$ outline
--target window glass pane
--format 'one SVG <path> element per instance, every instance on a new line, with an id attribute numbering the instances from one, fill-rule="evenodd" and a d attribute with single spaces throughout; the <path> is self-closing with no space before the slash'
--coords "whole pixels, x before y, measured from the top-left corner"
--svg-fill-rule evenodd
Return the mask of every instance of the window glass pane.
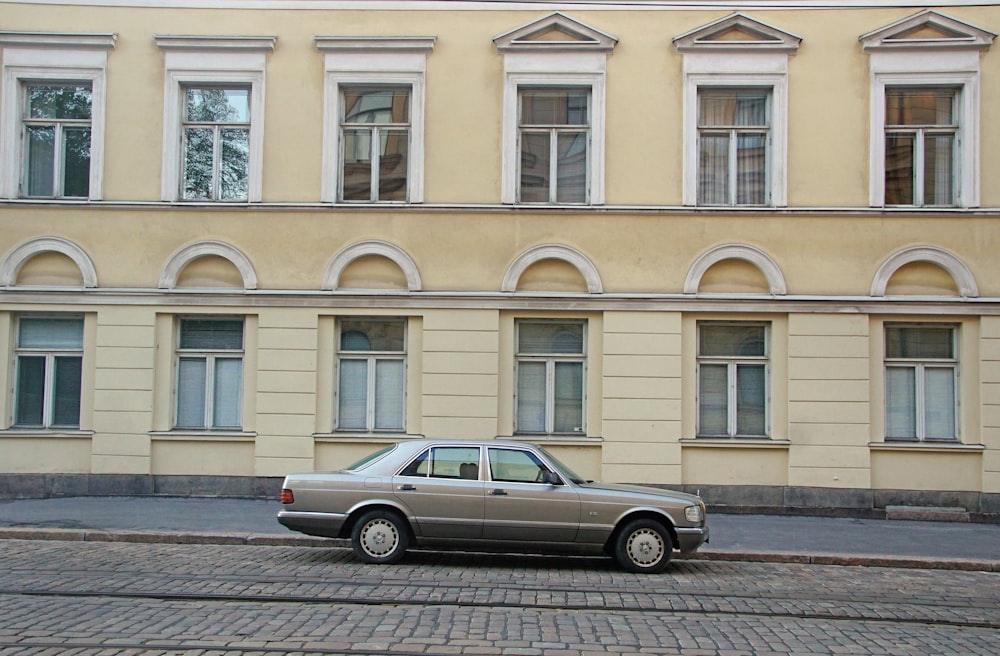
<path id="1" fill-rule="evenodd" d="M 550 174 L 550 133 L 523 132 L 521 136 L 520 198 L 521 202 L 549 202 Z"/>
<path id="2" fill-rule="evenodd" d="M 717 205 L 728 204 L 729 198 L 729 134 L 700 134 L 698 141 L 699 152 L 698 171 L 698 204 L 703 205 Z"/>
<path id="3" fill-rule="evenodd" d="M 371 130 L 345 130 L 343 132 L 344 163 L 342 184 L 344 200 L 352 200 L 367 201 L 372 199 L 371 143 L 372 135 Z"/>
<path id="4" fill-rule="evenodd" d="M 407 188 L 409 135 L 407 131 L 397 130 L 381 130 L 380 135 L 379 186 L 378 200 L 389 201 L 405 201 Z"/>
<path id="5" fill-rule="evenodd" d="M 886 125 L 893 126 L 954 125 L 954 101 L 957 92 L 953 89 L 931 88 L 887 88 L 885 92 L 886 102 Z"/>
<path id="6" fill-rule="evenodd" d="M 517 370 L 517 432 L 544 433 L 546 428 L 545 421 L 545 411 L 546 397 L 545 393 L 546 373 L 546 364 L 542 362 L 519 362 Z"/>
<path id="7" fill-rule="evenodd" d="M 587 145 L 588 139 L 588 132 L 563 132 L 558 135 L 557 148 L 557 203 L 586 203 L 587 191 L 588 151 Z"/>
<path id="8" fill-rule="evenodd" d="M 27 106 L 26 115 L 31 119 L 67 119 L 86 120 L 91 118 L 92 93 L 89 85 L 28 85 L 26 95 Z"/>
<path id="9" fill-rule="evenodd" d="M 208 199 L 212 197 L 213 185 L 214 129 L 209 128 L 189 128 L 184 130 L 184 199 Z"/>
<path id="10" fill-rule="evenodd" d="M 338 428 L 345 429 L 366 430 L 368 378 L 368 364 L 366 360 L 353 360 L 341 359 L 339 365 L 338 408 Z"/>
<path id="11" fill-rule="evenodd" d="M 949 367 L 927 367 L 925 371 L 925 437 L 929 439 L 956 439 L 956 406 L 955 373 L 954 369 Z"/>
<path id="12" fill-rule="evenodd" d="M 62 195 L 69 197 L 87 197 L 89 193 L 90 161 L 91 132 L 89 127 L 85 128 L 68 128 L 64 130 L 64 159 L 63 188 Z"/>
<path id="13" fill-rule="evenodd" d="M 78 356 L 56 356 L 54 360 L 55 368 L 54 393 L 52 417 L 52 426 L 78 426 L 80 419 L 80 409 L 82 370 L 82 358 Z"/>
<path id="14" fill-rule="evenodd" d="M 923 204 L 928 205 L 954 205 L 953 182 L 954 134 L 928 135 L 924 141 L 924 195 Z"/>
<path id="15" fill-rule="evenodd" d="M 55 128 L 51 126 L 29 126 L 27 130 L 27 166 L 26 195 L 31 196 L 55 196 L 54 162 L 55 158 Z"/>
<path id="16" fill-rule="evenodd" d="M 567 88 L 551 88 L 549 89 L 524 89 L 520 90 L 521 110 L 520 115 L 521 125 L 588 125 L 588 107 L 589 89 Z"/>
<path id="17" fill-rule="evenodd" d="M 410 89 L 406 87 L 393 88 L 389 87 L 343 87 L 343 119 L 344 123 L 385 124 L 404 124 L 409 122 L 409 107 Z"/>
<path id="18" fill-rule="evenodd" d="M 954 359 L 954 329 L 946 326 L 939 327 L 929 326 L 886 326 L 886 357 L 896 359 L 900 358 L 919 359 Z"/>
<path id="19" fill-rule="evenodd" d="M 347 351 L 403 352 L 405 347 L 405 321 L 358 320 L 344 320 L 340 322 L 341 332 L 341 339 L 340 350 Z"/>
<path id="20" fill-rule="evenodd" d="M 404 426 L 404 390 L 405 368 L 402 360 L 377 360 L 375 367 L 375 430 L 401 430 Z"/>
<path id="21" fill-rule="evenodd" d="M 518 450 L 492 448 L 488 450 L 491 473 L 491 477 L 494 481 L 513 482 L 525 482 L 529 483 L 540 482 L 544 468 L 539 460 L 531 453 Z"/>
<path id="22" fill-rule="evenodd" d="M 20 426 L 43 426 L 43 405 L 45 382 L 45 357 L 35 356 L 19 356 L 17 360 L 17 376 L 16 405 L 14 423 Z"/>
<path id="23" fill-rule="evenodd" d="M 69 349 L 83 349 L 83 318 L 62 318 L 24 317 L 19 320 L 18 347 L 23 348 Z"/>
<path id="24" fill-rule="evenodd" d="M 766 142 L 767 138 L 765 134 L 742 133 L 737 136 L 737 196 L 736 203 L 742 205 L 763 205 L 766 201 Z"/>
<path id="25" fill-rule="evenodd" d="M 222 129 L 221 134 L 221 146 L 220 197 L 224 200 L 246 200 L 248 196 L 249 162 L 249 129 Z"/>
<path id="26" fill-rule="evenodd" d="M 916 384 L 915 375 L 917 370 L 913 367 L 888 367 L 886 371 L 886 437 L 898 439 L 916 439 L 916 413 L 915 406 Z"/>
<path id="27" fill-rule="evenodd" d="M 241 404 L 242 394 L 242 360 L 235 358 L 216 358 L 215 363 L 215 374 L 213 396 L 213 427 L 239 428 L 242 424 L 241 418 L 242 412 Z"/>
<path id="28" fill-rule="evenodd" d="M 762 436 L 766 434 L 766 419 L 765 412 L 766 402 L 765 365 L 747 365 L 739 364 L 737 368 L 736 431 L 737 435 L 755 435 Z"/>
<path id="29" fill-rule="evenodd" d="M 181 320 L 180 349 L 209 350 L 241 350 L 243 346 L 243 332 L 244 322 L 242 318 L 234 319 L 214 318 L 208 319 L 190 318 Z"/>
<path id="30" fill-rule="evenodd" d="M 583 362 L 555 362 L 555 370 L 554 433 L 582 433 L 583 421 Z"/>
<path id="31" fill-rule="evenodd" d="M 177 428 L 205 428 L 206 378 L 206 358 L 181 358 L 179 362 L 178 373 L 177 406 Z"/>
<path id="32" fill-rule="evenodd" d="M 699 354 L 703 356 L 756 357 L 762 357 L 766 355 L 765 335 L 765 326 L 716 324 L 701 324 L 699 328 Z"/>
<path id="33" fill-rule="evenodd" d="M 185 121 L 195 123 L 246 123 L 250 121 L 249 110 L 249 89 L 228 89 L 208 87 L 204 88 L 187 88 L 185 95 Z"/>
<path id="34" fill-rule="evenodd" d="M 698 434 L 703 435 L 728 435 L 728 367 L 724 364 L 700 364 L 699 369 L 699 421 Z"/>
<path id="35" fill-rule="evenodd" d="M 714 90 L 699 90 L 699 126 L 727 127 L 748 126 L 767 126 L 768 91 L 759 90 Z"/>
<path id="36" fill-rule="evenodd" d="M 479 463 L 479 449 L 472 447 L 436 447 L 431 450 L 429 473 L 430 477 L 455 478 L 461 478 L 462 463 Z"/>
<path id="37" fill-rule="evenodd" d="M 890 205 L 914 205 L 914 160 L 915 136 L 911 134 L 886 134 L 885 189 L 885 204 Z"/>
<path id="38" fill-rule="evenodd" d="M 520 322 L 518 326 L 518 352 L 522 354 L 583 354 L 584 350 L 583 338 L 584 328 L 582 323 L 542 323 Z"/>

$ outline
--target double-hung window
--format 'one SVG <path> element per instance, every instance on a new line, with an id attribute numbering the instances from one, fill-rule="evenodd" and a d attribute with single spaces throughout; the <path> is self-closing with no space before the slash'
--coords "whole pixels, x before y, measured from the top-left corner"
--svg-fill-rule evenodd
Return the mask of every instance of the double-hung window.
<path id="1" fill-rule="evenodd" d="M 914 87 L 887 87 L 885 91 L 885 205 L 951 206 L 956 204 L 955 189 L 957 137 L 959 131 L 957 105 L 959 91 L 954 88 Z"/>
<path id="2" fill-rule="evenodd" d="M 770 89 L 762 88 L 739 89 L 702 87 L 698 91 L 698 205 L 765 205 L 770 203 L 769 193 Z"/>
<path id="3" fill-rule="evenodd" d="M 181 178 L 182 198 L 186 200 L 207 200 L 244 201 L 248 200 L 250 156 L 250 87 L 190 86 L 183 89 L 184 104 L 182 121 L 183 167 Z"/>
<path id="4" fill-rule="evenodd" d="M 405 429 L 406 323 L 401 319 L 345 319 L 339 322 L 338 371 L 338 399 L 337 430 L 372 432 L 377 431 L 401 431 Z"/>
<path id="5" fill-rule="evenodd" d="M 517 323 L 516 384 L 516 432 L 520 434 L 585 434 L 585 413 L 584 408 L 585 390 L 586 334 L 584 322 L 561 322 L 521 321 Z"/>
<path id="6" fill-rule="evenodd" d="M 242 424 L 244 334 L 244 319 L 240 317 L 191 317 L 180 319 L 180 330 L 177 355 L 176 412 L 176 429 L 240 429 Z"/>
<path id="7" fill-rule="evenodd" d="M 519 203 L 585 203 L 589 202 L 590 113 L 590 87 L 551 87 L 547 88 L 520 88 L 518 134 L 520 158 L 519 179 Z"/>
<path id="8" fill-rule="evenodd" d="M 25 316 L 18 319 L 17 334 L 13 424 L 18 427 L 37 428 L 78 427 L 80 422 L 83 338 L 83 319 L 79 317 L 39 317 Z"/>
<path id="9" fill-rule="evenodd" d="M 92 94 L 91 83 L 38 83 L 26 82 L 24 86 L 23 141 L 24 147 L 24 165 L 21 196 L 29 197 L 57 197 L 88 198 L 90 190 Z"/>
<path id="10" fill-rule="evenodd" d="M 761 323 L 702 322 L 698 324 L 698 435 L 705 437 L 766 437 L 768 433 L 768 325 Z"/>
<path id="11" fill-rule="evenodd" d="M 956 350 L 957 329 L 949 325 L 887 324 L 885 328 L 886 440 L 957 440 L 957 395 L 958 365 Z"/>
<path id="12" fill-rule="evenodd" d="M 410 86 L 342 86 L 340 90 L 340 141 L 341 147 L 340 196 L 343 201 L 375 202 L 380 201 L 406 201 L 408 190 L 411 124 L 410 111 L 411 90 Z"/>

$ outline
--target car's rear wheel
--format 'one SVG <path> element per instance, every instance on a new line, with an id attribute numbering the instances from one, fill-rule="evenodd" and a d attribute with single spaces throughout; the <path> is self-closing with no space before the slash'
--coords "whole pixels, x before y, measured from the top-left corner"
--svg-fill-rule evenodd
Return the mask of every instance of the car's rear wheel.
<path id="1" fill-rule="evenodd" d="M 376 510 L 366 513 L 357 520 L 352 531 L 352 548 L 357 557 L 367 563 L 384 564 L 395 563 L 402 559 L 409 544 L 409 534 L 404 519 L 394 512 L 385 510 Z"/>
<path id="2" fill-rule="evenodd" d="M 653 519 L 636 519 L 626 524 L 617 535 L 613 548 L 614 558 L 622 568 L 629 572 L 644 573 L 657 573 L 663 570 L 669 562 L 673 546 L 672 538 L 664 526 Z"/>

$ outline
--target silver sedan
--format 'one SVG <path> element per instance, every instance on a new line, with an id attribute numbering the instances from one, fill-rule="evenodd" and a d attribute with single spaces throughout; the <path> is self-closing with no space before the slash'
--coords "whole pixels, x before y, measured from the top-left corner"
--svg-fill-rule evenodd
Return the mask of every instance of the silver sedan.
<path id="1" fill-rule="evenodd" d="M 709 537 L 704 504 L 698 496 L 653 487 L 605 484 L 582 479 L 541 447 L 520 442 L 483 441 L 415 440 L 391 445 L 340 471 L 288 475 L 284 481 L 278 522 L 293 530 L 316 536 L 350 538 L 354 553 L 368 563 L 397 563 L 410 546 L 424 546 L 513 551 L 553 551 L 610 554 L 625 571 L 648 573 L 663 571 L 674 549 L 687 553 L 697 550 Z"/>

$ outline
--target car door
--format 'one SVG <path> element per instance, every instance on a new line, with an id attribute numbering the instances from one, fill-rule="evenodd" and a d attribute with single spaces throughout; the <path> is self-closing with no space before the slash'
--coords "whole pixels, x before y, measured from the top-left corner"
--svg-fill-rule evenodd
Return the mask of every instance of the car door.
<path id="1" fill-rule="evenodd" d="M 489 479 L 486 483 L 484 533 L 485 539 L 542 542 L 572 542 L 577 534 L 580 522 L 580 499 L 573 487 L 565 484 L 554 485 L 544 481 L 544 474 L 551 470 L 536 454 L 528 450 L 509 447 L 487 447 Z"/>
<path id="2" fill-rule="evenodd" d="M 393 479 L 393 488 L 396 498 L 410 509 L 421 536 L 428 538 L 476 539 L 482 536 L 484 509 L 484 485 L 480 476 L 480 448 L 473 446 L 434 446 L 425 450 L 404 467 Z"/>

